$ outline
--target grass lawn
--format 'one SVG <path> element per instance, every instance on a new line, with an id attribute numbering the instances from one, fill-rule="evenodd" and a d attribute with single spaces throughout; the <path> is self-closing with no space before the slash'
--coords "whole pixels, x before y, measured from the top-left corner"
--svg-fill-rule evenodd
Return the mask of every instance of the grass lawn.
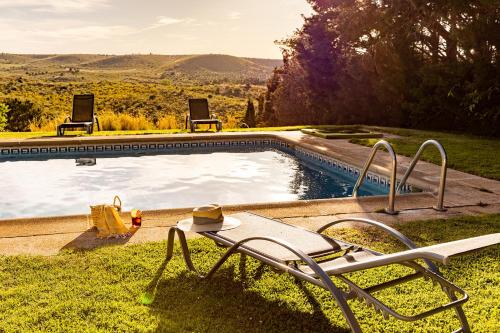
<path id="1" fill-rule="evenodd" d="M 126 131 L 95 131 L 92 135 L 88 135 L 85 131 L 67 131 L 66 136 L 70 137 L 71 135 L 84 136 L 101 136 L 124 135 L 133 135 L 156 134 L 169 134 L 190 133 L 190 130 L 178 129 L 173 129 L 169 130 L 148 130 Z M 0 132 L 0 138 L 11 139 L 37 138 L 48 137 L 56 137 L 56 131 L 51 131 L 49 132 Z M 312 126 L 289 126 L 285 127 L 271 127 L 249 128 L 238 128 L 224 129 L 223 132 L 246 132 L 269 131 L 296 131 L 305 128 L 309 128 Z M 198 130 L 197 133 L 205 133 L 208 131 Z M 209 132 L 214 132 L 213 130 Z"/>
<path id="2" fill-rule="evenodd" d="M 52 257 L 0 257 L 0 332 L 91 332 L 95 331 L 174 332 L 347 332 L 347 325 L 338 308 L 326 291 L 308 284 L 298 283 L 288 274 L 279 274 L 251 259 L 242 260 L 239 255 L 234 256 L 210 281 L 201 281 L 185 269 L 178 246 L 174 259 L 162 270 L 165 242 L 123 247 L 109 247 L 91 251 L 66 252 Z M 453 260 L 451 266 L 441 267 L 444 276 L 469 292 L 470 298 L 464 308 L 474 332 L 500 332 L 500 245 Z M 421 246 L 500 231 L 500 215 L 415 222 L 395 226 Z M 358 301 L 349 301 L 365 332 L 449 332 L 459 327 L 452 310 L 412 324 L 393 319 L 383 320 L 382 316 Z M 383 293 L 382 299 L 407 314 L 437 304 L 428 300 L 442 293 L 438 287 L 434 288 L 430 282 L 415 283 Z M 346 229 L 334 230 L 339 235 L 384 251 L 403 250 L 398 243 L 371 228 L 362 233 L 358 229 Z M 205 239 L 189 240 L 195 265 L 206 271 L 221 254 L 221 250 Z M 353 275 L 352 279 L 364 286 L 401 273 L 405 268 L 394 266 Z M 143 305 L 140 301 L 142 294 L 156 285 L 154 301 L 149 305 Z"/>
<path id="3" fill-rule="evenodd" d="M 397 154 L 408 156 L 414 156 L 421 144 L 428 139 L 436 139 L 443 145 L 447 152 L 448 156 L 448 164 L 450 168 L 492 179 L 500 180 L 500 138 L 483 137 L 453 133 L 426 131 L 379 127 L 369 127 L 372 129 L 401 136 L 401 138 L 393 138 L 387 139 L 394 147 Z M 422 159 L 437 164 L 441 164 L 441 158 L 436 148 L 429 146 L 422 156 Z M 352 142 L 369 146 L 373 146 L 379 139 L 353 139 Z"/>

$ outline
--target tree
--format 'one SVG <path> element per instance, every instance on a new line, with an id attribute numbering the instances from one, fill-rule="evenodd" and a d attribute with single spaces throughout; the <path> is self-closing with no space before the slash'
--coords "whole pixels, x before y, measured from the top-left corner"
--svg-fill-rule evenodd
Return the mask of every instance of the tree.
<path id="1" fill-rule="evenodd" d="M 32 102 L 28 100 L 23 100 L 15 98 L 13 99 L 8 99 L 4 102 L 7 106 L 9 110 L 7 114 L 7 124 L 6 129 L 10 131 L 30 131 L 30 124 L 39 124 L 42 116 L 42 111 Z"/>
<path id="2" fill-rule="evenodd" d="M 7 124 L 7 115 L 9 111 L 9 109 L 7 105 L 2 103 L 0 103 L 0 131 L 2 131 L 6 128 Z"/>
<path id="3" fill-rule="evenodd" d="M 256 119 L 254 103 L 253 102 L 250 98 L 247 103 L 247 107 L 245 115 L 244 122 L 251 128 L 255 127 L 256 123 Z"/>
<path id="4" fill-rule="evenodd" d="M 288 39 L 282 41 L 284 64 L 274 72 L 268 84 L 267 100 L 271 101 L 276 124 L 340 124 L 361 123 L 434 129 L 451 129 L 500 135 L 500 71 L 498 64 L 500 41 L 500 8 L 499 1 L 412 0 L 408 1 L 370 0 L 349 1 L 329 0 L 308 0 L 315 13 L 305 19 L 304 26 Z"/>

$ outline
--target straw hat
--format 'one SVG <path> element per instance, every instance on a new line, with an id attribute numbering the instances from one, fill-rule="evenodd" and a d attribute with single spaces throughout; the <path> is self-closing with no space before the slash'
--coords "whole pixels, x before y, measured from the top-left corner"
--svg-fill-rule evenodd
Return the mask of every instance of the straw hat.
<path id="1" fill-rule="evenodd" d="M 242 223 L 237 219 L 231 216 L 225 217 L 223 216 L 222 209 L 218 204 L 211 204 L 193 209 L 193 217 L 177 222 L 177 227 L 182 231 L 201 232 L 218 231 L 232 229 L 237 227 Z"/>

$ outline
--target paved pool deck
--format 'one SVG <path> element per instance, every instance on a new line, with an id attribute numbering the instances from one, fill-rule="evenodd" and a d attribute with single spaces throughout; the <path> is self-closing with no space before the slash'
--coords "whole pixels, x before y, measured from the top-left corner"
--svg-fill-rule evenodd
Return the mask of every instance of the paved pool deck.
<path id="1" fill-rule="evenodd" d="M 401 213 L 393 216 L 380 212 L 387 204 L 387 196 L 375 197 L 351 198 L 224 206 L 225 214 L 248 211 L 314 230 L 326 222 L 345 217 L 366 217 L 378 220 L 388 224 L 420 220 L 490 213 L 500 213 L 500 182 L 449 169 L 445 197 L 446 212 L 439 212 L 432 209 L 436 202 L 436 193 L 439 182 L 440 167 L 426 162 L 419 162 L 408 182 L 424 189 L 425 192 L 396 196 L 396 209 Z M 102 246 L 133 244 L 165 240 L 170 227 L 179 220 L 190 216 L 191 208 L 145 211 L 142 227 L 129 239 L 107 240 L 100 240 L 95 237 L 95 232 L 89 229 L 91 220 L 88 215 L 26 219 L 0 220 L 0 255 L 54 255 L 65 249 L 91 249 Z M 67 144 L 77 145 L 90 143 L 180 141 L 214 139 L 219 137 L 230 138 L 276 138 L 338 159 L 361 168 L 371 152 L 371 148 L 350 143 L 346 140 L 328 140 L 304 134 L 299 131 L 288 132 L 238 132 L 162 135 L 107 136 L 17 139 L 8 139 L 0 140 L 0 147 L 22 147 Z M 382 151 L 377 154 L 371 170 L 380 174 L 389 175 L 391 162 L 388 154 Z M 398 179 L 404 174 L 412 158 L 398 155 Z M 128 221 L 127 213 L 123 213 L 124 220 Z"/>

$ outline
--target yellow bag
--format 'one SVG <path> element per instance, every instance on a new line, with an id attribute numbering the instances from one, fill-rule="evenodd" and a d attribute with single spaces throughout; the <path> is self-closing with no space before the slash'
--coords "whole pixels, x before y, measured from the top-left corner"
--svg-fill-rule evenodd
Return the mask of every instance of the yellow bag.
<path id="1" fill-rule="evenodd" d="M 121 201 L 119 197 L 115 196 L 113 203 L 113 205 L 102 205 L 90 206 L 91 210 L 91 215 L 93 224 L 97 229 L 98 233 L 97 234 L 97 238 L 116 237 L 128 237 L 132 235 L 124 224 L 119 214 L 121 211 Z M 117 199 L 119 201 L 119 205 L 116 204 Z"/>

